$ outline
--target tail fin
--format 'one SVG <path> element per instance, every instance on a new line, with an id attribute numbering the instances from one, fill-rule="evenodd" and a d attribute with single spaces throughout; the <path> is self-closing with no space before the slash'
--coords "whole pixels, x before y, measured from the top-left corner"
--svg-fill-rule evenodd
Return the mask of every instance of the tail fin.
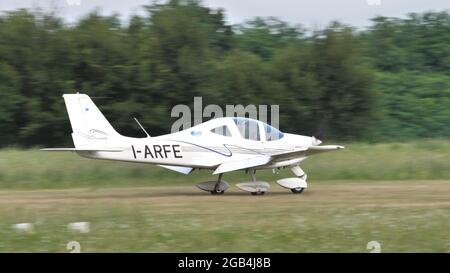
<path id="1" fill-rule="evenodd" d="M 89 97 L 85 94 L 64 94 L 63 97 L 65 102 L 72 128 L 72 137 L 76 148 L 84 147 L 93 145 L 97 146 L 103 144 L 108 138 L 112 138 L 120 136 L 114 129 Z"/>

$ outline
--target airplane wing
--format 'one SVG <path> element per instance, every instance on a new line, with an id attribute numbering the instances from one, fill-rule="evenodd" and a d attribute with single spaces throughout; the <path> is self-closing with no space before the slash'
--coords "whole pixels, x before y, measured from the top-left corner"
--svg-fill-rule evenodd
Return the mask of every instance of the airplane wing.
<path id="1" fill-rule="evenodd" d="M 335 145 L 326 145 L 322 146 L 313 146 L 305 148 L 299 149 L 295 151 L 284 152 L 276 154 L 259 156 L 247 159 L 235 161 L 226 162 L 219 165 L 216 169 L 213 174 L 218 174 L 232 171 L 245 169 L 262 166 L 267 164 L 272 161 L 279 161 L 288 160 L 292 158 L 304 157 L 315 154 L 331 151 L 334 151 L 345 148 L 343 146 Z"/>
<path id="2" fill-rule="evenodd" d="M 39 150 L 44 151 L 58 151 L 56 152 L 63 151 L 67 151 L 78 152 L 76 151 L 83 152 L 120 152 L 124 151 L 123 149 L 107 148 L 44 148 Z"/>
<path id="3" fill-rule="evenodd" d="M 235 161 L 226 162 L 219 165 L 216 169 L 213 174 L 218 174 L 237 170 L 250 168 L 253 167 L 264 165 L 270 162 L 271 160 L 271 156 L 265 155 L 261 156 L 259 156 L 247 159 Z"/>
<path id="4" fill-rule="evenodd" d="M 170 170 L 184 174 L 188 174 L 192 172 L 193 170 L 193 168 L 189 167 L 174 166 L 170 165 L 157 165 L 159 166 Z"/>

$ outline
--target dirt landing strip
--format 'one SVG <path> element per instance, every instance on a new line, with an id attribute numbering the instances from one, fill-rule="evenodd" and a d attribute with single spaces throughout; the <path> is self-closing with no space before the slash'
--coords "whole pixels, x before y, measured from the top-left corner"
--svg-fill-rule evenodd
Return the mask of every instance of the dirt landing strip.
<path id="1" fill-rule="evenodd" d="M 310 187 L 303 194 L 293 194 L 272 182 L 270 192 L 263 196 L 252 196 L 247 193 L 240 191 L 233 186 L 224 195 L 214 196 L 199 190 L 193 185 L 189 186 L 147 187 L 143 188 L 72 189 L 56 190 L 35 190 L 31 191 L 7 190 L 0 191 L 0 207 L 42 208 L 54 206 L 101 205 L 141 205 L 161 207 L 168 209 L 195 209 L 199 207 L 208 210 L 218 206 L 208 206 L 214 204 L 226 207 L 233 204 L 238 206 L 244 210 L 248 207 L 259 205 L 277 206 L 281 208 L 288 206 L 319 207 L 359 207 L 363 208 L 378 207 L 450 207 L 450 181 L 438 181 L 379 181 L 341 182 L 337 181 L 329 182 L 319 182 L 310 183 Z"/>

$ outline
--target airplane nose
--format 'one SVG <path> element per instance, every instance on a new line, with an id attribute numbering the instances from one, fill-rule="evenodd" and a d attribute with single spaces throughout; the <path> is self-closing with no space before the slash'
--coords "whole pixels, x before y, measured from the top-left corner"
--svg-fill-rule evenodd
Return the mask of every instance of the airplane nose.
<path id="1" fill-rule="evenodd" d="M 312 145 L 319 145 L 323 142 L 321 140 L 316 138 L 313 136 L 312 139 Z"/>

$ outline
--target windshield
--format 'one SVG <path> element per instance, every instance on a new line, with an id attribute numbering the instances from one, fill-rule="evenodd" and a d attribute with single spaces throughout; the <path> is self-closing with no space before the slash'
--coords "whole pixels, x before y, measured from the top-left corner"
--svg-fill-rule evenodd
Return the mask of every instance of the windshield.
<path id="1" fill-rule="evenodd" d="M 274 127 L 271 126 L 265 123 L 263 123 L 264 128 L 266 137 L 266 141 L 272 141 L 280 139 L 285 135 L 280 131 Z"/>

